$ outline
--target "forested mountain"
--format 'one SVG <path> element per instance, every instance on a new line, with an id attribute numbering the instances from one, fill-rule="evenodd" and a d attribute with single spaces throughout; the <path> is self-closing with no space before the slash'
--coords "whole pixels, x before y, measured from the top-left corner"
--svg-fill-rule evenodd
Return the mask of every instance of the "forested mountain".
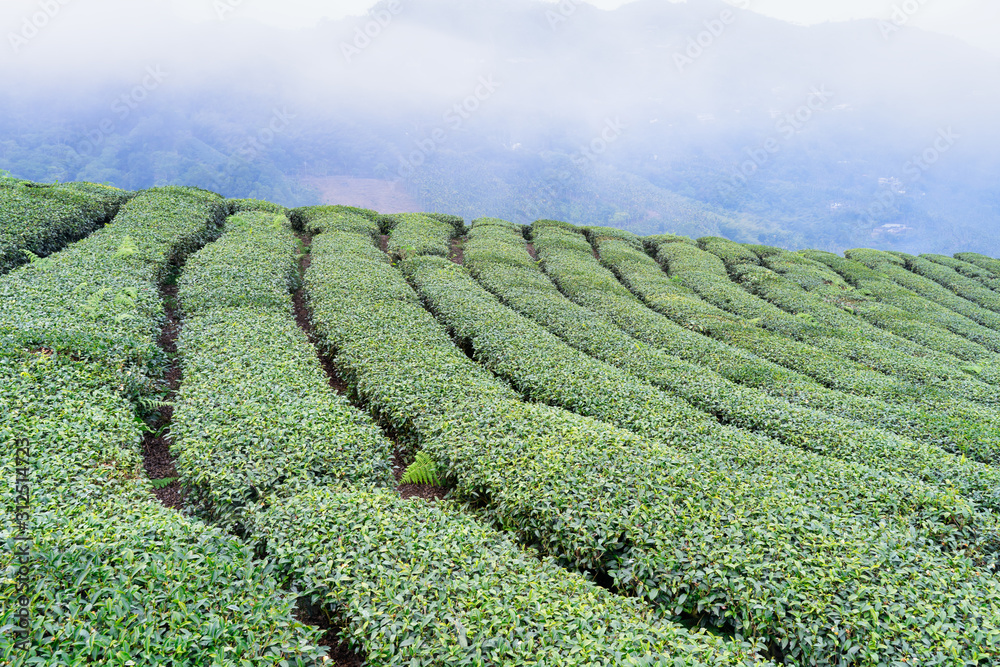
<path id="1" fill-rule="evenodd" d="M 472 218 L 487 214 L 526 223 L 539 217 L 616 226 L 644 234 L 665 232 L 834 250 L 862 246 L 921 252 L 1000 251 L 996 222 L 1000 213 L 996 82 L 999 60 L 951 38 L 876 20 L 798 27 L 714 0 L 673 3 L 642 0 L 608 13 L 580 3 L 401 0 L 385 3 L 367 16 L 292 31 L 250 22 L 233 2 L 211 24 L 186 21 L 162 4 L 156 25 L 125 2 L 113 23 L 67 13 L 0 66 L 7 85 L 0 97 L 0 167 L 19 177 L 43 181 L 89 180 L 134 189 L 169 183 L 195 184 L 231 196 L 255 196 L 297 205 L 329 201 L 374 206 L 383 210 L 446 210 Z M 49 54 L 55 44 L 78 45 L 79 60 L 57 63 Z M 293 72 L 279 66 L 287 54 L 303 64 Z"/>

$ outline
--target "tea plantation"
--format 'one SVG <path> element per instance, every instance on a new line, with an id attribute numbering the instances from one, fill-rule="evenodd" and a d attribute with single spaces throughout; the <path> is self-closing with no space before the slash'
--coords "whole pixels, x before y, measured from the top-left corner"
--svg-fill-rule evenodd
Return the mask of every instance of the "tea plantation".
<path id="1" fill-rule="evenodd" d="M 974 252 L 915 256 L 860 248 L 841 255 L 738 244 L 722 238 L 641 237 L 616 229 L 540 220 L 530 225 L 429 213 L 386 214 L 341 205 L 294 209 L 181 186 L 129 192 L 91 184 L 44 185 L 3 177 L 0 185 L 0 665 L 232 666 L 389 665 L 976 667 L 1000 663 L 1000 261 Z"/>

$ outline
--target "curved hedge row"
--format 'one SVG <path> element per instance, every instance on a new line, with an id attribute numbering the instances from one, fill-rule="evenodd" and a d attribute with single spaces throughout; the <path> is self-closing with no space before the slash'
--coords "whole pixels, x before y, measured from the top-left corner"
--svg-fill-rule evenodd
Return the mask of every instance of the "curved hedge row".
<path id="1" fill-rule="evenodd" d="M 911 354 L 926 354 L 926 350 L 935 350 L 934 360 L 946 365 L 950 364 L 971 375 L 977 375 L 988 381 L 996 381 L 996 371 L 961 361 L 982 361 L 986 363 L 997 356 L 983 346 L 934 323 L 946 320 L 971 322 L 903 288 L 883 275 L 855 261 L 827 253 L 804 251 L 798 260 L 788 261 L 789 253 L 774 254 L 768 263 L 778 270 L 795 262 L 793 271 L 789 273 L 793 279 L 812 293 L 826 298 L 885 332 L 892 332 L 923 347 L 924 353 L 918 348 Z M 817 280 L 817 274 L 822 274 L 829 282 L 820 284 Z M 927 319 L 923 320 L 914 312 L 922 312 Z"/>
<path id="2" fill-rule="evenodd" d="M 264 311 L 279 311 L 291 315 L 293 307 L 291 294 L 300 282 L 298 262 L 299 244 L 283 215 L 265 212 L 231 215 L 225 222 L 225 232 L 221 239 L 208 245 L 189 258 L 178 281 L 180 306 L 185 316 L 189 317 L 227 308 L 254 308 Z"/>
<path id="3" fill-rule="evenodd" d="M 335 229 L 338 221 L 347 220 L 353 220 L 362 225 L 367 229 L 373 229 L 372 234 L 379 235 L 383 216 L 372 210 L 340 205 L 333 206 L 317 206 L 294 209 L 289 212 L 292 226 L 295 231 L 311 234 L 322 233 L 328 224 L 332 224 Z"/>
<path id="4" fill-rule="evenodd" d="M 848 308 L 865 308 L 865 303 L 872 303 L 869 298 L 855 293 L 833 270 L 817 261 L 784 251 L 766 253 L 762 251 L 763 260 L 769 269 L 761 269 L 748 266 L 748 276 L 752 273 L 760 277 L 753 289 L 775 296 L 801 302 L 824 298 L 831 302 L 837 298 L 835 293 L 817 294 L 803 297 L 803 289 L 834 290 L 838 284 L 843 285 L 845 296 L 840 297 Z M 952 412 L 960 410 L 971 425 L 975 420 L 986 421 L 994 425 L 1000 424 L 1000 410 L 988 404 L 996 400 L 996 393 L 979 383 L 971 384 L 961 377 L 969 377 L 957 367 L 965 365 L 953 358 L 950 364 L 955 380 L 913 392 L 914 398 L 931 411 L 935 411 L 935 404 Z M 976 436 L 975 430 L 960 429 L 955 431 L 964 435 L 967 445 L 958 448 L 981 460 L 990 461 L 996 456 L 997 438 L 985 432 Z M 885 358 L 894 363 L 899 354 L 886 347 Z M 838 259 L 835 255 L 824 256 L 829 262 Z M 868 271 L 865 267 L 855 263 L 856 267 Z M 939 364 L 942 368 L 947 369 L 949 364 Z M 955 393 L 949 394 L 950 387 Z"/>
<path id="5" fill-rule="evenodd" d="M 0 571 L 4 572 L 0 609 L 0 655 L 5 661 L 68 665 L 107 661 L 123 664 L 136 659 L 163 665 L 311 665 L 323 654 L 317 647 L 318 633 L 293 619 L 294 597 L 280 589 L 269 564 L 255 560 L 249 549 L 219 531 L 188 520 L 158 504 L 142 472 L 141 431 L 134 404 L 124 398 L 127 350 L 154 345 L 161 310 L 151 296 L 140 313 L 126 303 L 116 303 L 115 329 L 103 339 L 125 341 L 119 345 L 71 347 L 72 339 L 60 338 L 56 323 L 74 326 L 71 310 L 26 333 L 11 326 L 14 346 L 28 342 L 27 350 L 6 347 L 0 358 L 0 479 L 0 494 L 5 500 L 0 518 L 0 539 L 13 548 L 14 525 L 11 504 L 15 443 L 26 441 L 31 445 L 31 528 L 35 583 L 29 652 L 21 654 L 13 644 L 14 582 L 10 547 L 0 555 Z M 122 232 L 108 227 L 66 251 L 4 278 L 45 303 L 55 303 L 62 285 L 85 282 L 101 275 L 98 266 L 115 281 L 143 293 L 156 294 L 158 276 L 168 275 L 171 263 L 182 259 L 198 240 L 210 237 L 217 223 L 217 199 L 180 189 L 142 193 L 133 202 Z M 38 313 L 34 305 L 4 302 L 7 312 Z M 128 252 L 106 253 L 107 248 L 129 236 Z"/>
<path id="6" fill-rule="evenodd" d="M 967 252 L 963 253 L 957 253 L 954 257 L 959 260 L 970 263 L 995 275 L 1000 275 L 1000 259 L 992 258 L 978 253 Z"/>
<path id="7" fill-rule="evenodd" d="M 392 220 L 392 227 L 389 236 L 387 251 L 393 259 L 398 260 L 416 256 L 431 254 L 447 257 L 450 253 L 452 238 L 461 233 L 454 223 L 444 222 L 423 214 L 412 213 L 386 216 Z M 461 226 L 465 223 L 458 219 Z"/>
<path id="8" fill-rule="evenodd" d="M 562 664 L 646 664 L 637 657 L 670 650 L 670 665 L 733 665 L 738 658 L 724 649 L 722 642 L 655 622 L 639 605 L 616 598 L 551 563 L 539 564 L 497 534 L 442 506 L 403 501 L 392 494 L 343 488 L 388 484 L 388 442 L 327 387 L 314 355 L 284 306 L 273 304 L 295 250 L 294 237 L 270 215 L 231 217 L 221 240 L 192 257 L 180 282 L 182 302 L 194 316 L 187 320 L 182 337 L 185 378 L 174 420 L 181 454 L 179 470 L 193 469 L 199 498 L 215 508 L 256 503 L 240 515 L 249 532 L 276 561 L 279 574 L 345 623 L 353 645 L 366 653 L 369 662 L 388 665 L 431 664 L 542 664 L 558 655 Z M 314 218 L 308 224 L 356 228 L 356 215 L 340 212 Z M 244 297 L 191 309 L 189 296 L 214 293 Z M 594 631 L 593 624 L 618 631 L 610 635 Z M 371 240 L 371 229 L 359 232 Z M 220 383 L 227 391 L 218 397 Z"/>
<path id="9" fill-rule="evenodd" d="M 996 330 L 1000 329 L 1000 295 L 977 280 L 963 275 L 959 271 L 924 256 L 917 257 L 900 253 L 898 255 L 905 263 L 906 268 L 913 273 L 933 281 L 951 292 L 947 299 L 937 301 L 958 313 L 968 312 L 971 319 Z M 987 308 L 992 313 L 982 313 L 980 308 Z M 976 304 L 979 308 L 975 308 L 972 304 Z M 954 260 L 958 264 L 963 264 Z"/>
<path id="10" fill-rule="evenodd" d="M 44 257 L 87 235 L 110 221 L 132 194 L 117 188 L 87 183 L 72 183 L 61 185 L 45 185 L 13 179 L 1 179 L 0 184 L 0 275 L 30 261 L 33 256 Z"/>
<path id="11" fill-rule="evenodd" d="M 979 344 L 995 352 L 1000 350 L 1000 315 L 953 292 L 948 285 L 939 285 L 934 276 L 943 277 L 946 281 L 949 273 L 953 279 L 950 284 L 959 283 L 966 287 L 971 286 L 974 292 L 981 290 L 989 297 L 993 306 L 1000 304 L 995 294 L 968 281 L 963 283 L 963 278 L 931 262 L 909 255 L 863 249 L 845 251 L 846 256 L 883 275 L 902 289 L 891 290 L 887 289 L 885 299 L 899 302 L 900 306 L 929 323 L 933 323 Z M 866 275 L 866 288 L 871 277 Z"/>
<path id="12" fill-rule="evenodd" d="M 962 364 L 956 357 L 934 351 L 893 334 L 864 319 L 870 315 L 875 319 L 887 306 L 850 289 L 837 274 L 818 262 L 808 261 L 809 252 L 796 255 L 784 252 L 769 254 L 762 250 L 764 266 L 750 263 L 734 264 L 730 269 L 733 279 L 739 283 L 753 296 L 772 302 L 822 332 L 805 340 L 847 359 L 852 359 L 879 371 L 915 383 L 923 384 L 965 399 L 989 405 L 997 403 L 998 397 L 992 386 L 970 375 L 977 369 Z"/>
<path id="13" fill-rule="evenodd" d="M 690 321 L 682 326 L 647 308 L 608 271 L 603 269 L 592 255 L 592 248 L 576 227 L 539 220 L 532 226 L 532 236 L 536 249 L 546 251 L 542 263 L 545 272 L 571 300 L 608 318 L 631 335 L 671 354 L 713 370 L 732 381 L 756 387 L 791 385 L 808 381 L 804 376 L 747 351 L 689 330 Z M 906 396 L 898 381 L 869 373 L 863 380 L 869 383 L 869 392 L 887 396 Z M 803 357 L 807 352 L 796 349 L 793 342 L 783 348 L 776 345 L 771 348 L 791 359 Z M 682 292 L 686 299 L 688 317 L 696 312 L 691 292 Z M 833 357 L 822 361 L 832 366 L 826 373 L 831 374 L 844 363 Z M 717 310 L 716 319 L 737 321 L 735 317 Z M 681 302 L 675 289 L 668 296 L 668 301 Z M 702 319 L 694 328 L 699 332 L 704 325 Z"/>
<path id="14" fill-rule="evenodd" d="M 928 444 L 938 445 L 949 451 L 967 453 L 987 462 L 1000 461 L 1000 451 L 992 457 L 983 443 L 1000 442 L 1000 416 L 981 406 L 956 399 L 934 389 L 912 385 L 840 358 L 827 351 L 781 336 L 739 319 L 701 300 L 692 292 L 666 276 L 657 263 L 644 252 L 620 241 L 590 233 L 591 240 L 605 266 L 648 307 L 690 329 L 747 350 L 810 377 L 790 372 L 775 372 L 771 381 L 760 381 L 752 376 L 743 383 L 794 403 L 824 410 L 886 428 Z M 589 259 L 580 250 L 579 261 L 590 263 Z"/>
<path id="15" fill-rule="evenodd" d="M 173 271 L 177 261 L 217 236 L 225 214 L 224 200 L 217 195 L 189 188 L 158 188 L 143 192 L 124 205 L 113 222 L 59 253 L 0 278 L 0 353 L 9 348 L 31 349 L 43 347 L 104 363 L 121 370 L 123 388 L 130 393 L 147 392 L 166 367 L 166 355 L 156 344 L 164 313 L 158 286 Z"/>
<path id="16" fill-rule="evenodd" d="M 971 496 L 990 498 L 1000 511 L 1000 498 L 993 499 L 1000 477 L 978 466 L 978 479 L 954 463 L 940 462 L 948 472 L 935 470 L 938 461 L 910 442 L 814 411 L 797 411 L 778 401 L 754 401 L 752 397 L 726 397 L 733 388 L 725 380 L 713 386 L 711 379 L 700 380 L 698 368 L 677 368 L 645 346 L 591 315 L 591 322 L 570 315 L 560 328 L 587 332 L 572 338 L 583 351 L 570 347 L 543 328 L 500 304 L 457 266 L 438 257 L 408 259 L 402 267 L 435 314 L 472 349 L 478 361 L 535 400 L 611 423 L 656 441 L 694 452 L 694 465 L 740 469 L 753 476 L 766 469 L 770 474 L 796 476 L 810 470 L 810 500 L 832 512 L 875 520 L 885 516 L 908 516 L 928 534 L 954 545 L 978 539 L 978 530 L 995 532 L 996 517 L 980 516 L 978 527 L 964 527 L 974 513 L 964 501 L 915 481 L 893 477 L 798 450 L 795 446 L 874 465 L 904 476 L 918 476 L 917 469 L 940 484 L 948 477 L 966 480 Z M 787 446 L 724 426 L 680 400 L 653 388 L 640 378 L 660 379 L 664 385 L 684 387 L 682 397 L 710 404 L 716 412 L 785 440 Z M 557 306 L 549 300 L 529 309 L 533 316 L 551 321 Z M 632 375 L 587 356 L 586 350 L 636 374 Z M 471 250 L 482 260 L 482 244 L 470 242 Z M 623 354 L 637 360 L 633 365 L 617 361 Z M 519 276 L 522 285 L 532 277 Z M 702 401 L 700 395 L 715 395 Z"/>
<path id="17" fill-rule="evenodd" d="M 752 293 L 757 281 L 766 281 L 771 277 L 767 268 L 781 273 L 781 269 L 788 269 L 787 275 L 808 292 L 821 294 L 841 307 L 848 306 L 845 313 L 835 313 L 829 308 L 810 311 L 809 315 L 813 320 L 799 318 L 799 332 L 795 334 L 806 340 L 813 340 L 842 354 L 855 349 L 854 356 L 868 363 L 881 362 L 885 354 L 882 348 L 889 347 L 912 356 L 927 357 L 928 348 L 940 350 L 936 360 L 949 365 L 956 359 L 944 355 L 953 354 L 968 359 L 981 357 L 986 350 L 950 333 L 918 326 L 913 316 L 900 309 L 873 299 L 860 292 L 844 293 L 852 289 L 833 273 L 819 265 L 801 259 L 791 259 L 790 254 L 762 246 L 760 255 L 750 247 L 724 239 L 700 239 L 703 246 L 722 259 L 729 272 Z M 924 372 L 932 376 L 941 374 L 939 369 L 925 368 Z M 914 366 L 913 362 L 903 357 L 897 363 Z M 796 322 L 785 313 L 786 322 Z"/>
<path id="18" fill-rule="evenodd" d="M 1000 510 L 1000 496 L 996 491 L 1000 473 L 988 466 L 959 459 L 932 445 L 914 443 L 893 433 L 872 429 L 840 416 L 851 404 L 843 394 L 799 383 L 788 389 L 807 404 L 800 406 L 736 384 L 706 368 L 673 357 L 625 334 L 594 312 L 581 307 L 564 298 L 527 255 L 519 230 L 475 224 L 465 247 L 466 265 L 482 284 L 512 308 L 541 324 L 576 348 L 676 395 L 725 422 L 765 434 L 796 447 L 951 488 L 953 484 L 970 498 L 991 509 Z M 587 266 L 597 274 L 603 271 L 586 252 L 579 252 L 577 277 L 585 275 Z M 563 266 L 573 266 L 573 251 L 555 250 L 543 241 L 545 259 L 557 254 Z M 873 401 L 868 417 L 891 412 L 891 407 Z M 813 409 L 822 400 L 830 401 L 837 412 L 831 413 Z M 586 280 L 578 277 L 576 287 L 587 292 Z M 484 317 L 492 328 L 500 316 Z"/>
<path id="19" fill-rule="evenodd" d="M 385 666 L 434 665 L 564 665 L 568 667 L 602 665 L 721 666 L 744 662 L 720 640 L 657 621 L 638 601 L 616 597 L 577 575 L 568 573 L 548 558 L 540 562 L 495 531 L 484 527 L 445 504 L 404 501 L 389 492 L 312 489 L 254 517 L 253 532 L 266 542 L 282 574 L 295 579 L 301 592 L 347 620 L 346 635 L 353 646 L 364 649 L 369 664 Z"/>
<path id="20" fill-rule="evenodd" d="M 834 517 L 798 501 L 798 480 L 762 475 L 752 478 L 734 470 L 696 468 L 689 459 L 625 431 L 553 408 L 524 404 L 502 395 L 509 392 L 453 346 L 442 327 L 406 293 L 406 284 L 364 236 L 337 234 L 316 239 L 308 281 L 317 328 L 361 395 L 397 429 L 410 431 L 459 483 L 455 493 L 485 509 L 498 523 L 574 568 L 606 571 L 621 590 L 648 599 L 663 609 L 702 615 L 800 661 L 834 665 L 851 657 L 862 664 L 879 665 L 905 657 L 955 666 L 996 649 L 1000 636 L 996 623 L 996 582 L 961 557 L 944 555 L 918 537 Z M 378 288 L 395 275 L 391 291 Z"/>
<path id="21" fill-rule="evenodd" d="M 204 516 L 230 524 L 237 522 L 248 504 L 266 504 L 294 494 L 302 487 L 347 482 L 387 487 L 392 481 L 390 466 L 391 444 L 364 414 L 330 389 L 327 377 L 306 334 L 298 327 L 293 314 L 291 287 L 299 245 L 284 216 L 267 213 L 245 213 L 228 219 L 223 237 L 191 257 L 179 281 L 179 300 L 187 317 L 178 344 L 185 377 L 178 395 L 171 430 L 181 481 L 190 488 L 189 502 Z"/>
<path id="22" fill-rule="evenodd" d="M 514 307 L 525 308 L 525 314 L 551 327 L 573 345 L 681 397 L 723 421 L 764 434 L 797 448 L 937 485 L 951 494 L 957 491 L 984 509 L 1000 512 L 1000 472 L 987 465 L 955 457 L 937 447 L 913 442 L 900 436 L 824 412 L 792 404 L 737 385 L 704 368 L 668 357 L 604 324 L 592 311 L 574 312 L 571 304 L 560 303 L 560 297 L 521 271 L 515 278 L 501 268 L 484 278 L 482 264 L 482 246 L 470 241 L 466 248 L 471 270 L 495 288 Z M 539 245 L 543 263 L 556 259 L 562 268 L 574 271 L 572 283 L 578 292 L 595 293 L 600 289 L 587 280 L 587 266 L 604 272 L 588 254 L 574 258 L 572 251 L 555 249 L 546 237 Z M 512 266 L 520 255 L 507 253 L 503 258 L 504 266 Z M 495 327 L 499 315 L 481 318 Z M 486 251 L 495 253 L 496 233 Z M 529 295 L 529 284 L 543 296 Z M 991 516 L 986 525 L 993 526 L 995 519 Z M 584 364 L 573 364 L 574 373 Z M 542 230 L 537 236 L 548 236 Z"/>
<path id="23" fill-rule="evenodd" d="M 870 310 L 856 306 L 856 317 L 826 301 L 810 301 L 811 295 L 798 285 L 761 266 L 759 258 L 742 245 L 723 239 L 714 239 L 705 246 L 712 249 L 713 254 L 684 244 L 666 243 L 656 249 L 657 259 L 672 277 L 677 277 L 709 303 L 759 323 L 764 327 L 877 369 L 912 381 L 934 385 L 960 383 L 970 385 L 968 397 L 985 400 L 993 394 L 985 385 L 956 370 L 959 365 L 954 357 L 930 354 L 928 349 L 887 332 L 860 318 L 871 315 Z M 730 282 L 729 272 L 742 288 Z M 875 311 L 880 314 L 884 308 L 880 305 Z"/>
<path id="24" fill-rule="evenodd" d="M 931 254 L 923 254 L 919 257 L 951 269 L 966 278 L 971 279 L 980 285 L 990 289 L 994 292 L 1000 290 L 1000 277 L 989 271 L 969 262 L 943 255 Z M 989 302 L 992 303 L 992 297 Z"/>
<path id="25" fill-rule="evenodd" d="M 662 664 L 696 665 L 735 665 L 750 660 L 744 651 L 725 648 L 718 640 L 654 621 L 639 605 L 613 597 L 548 563 L 540 564 L 512 551 L 507 542 L 460 515 L 418 503 L 404 503 L 391 497 L 330 489 L 313 493 L 304 503 L 310 517 L 321 525 L 307 537 L 298 532 L 303 513 L 286 511 L 297 499 L 273 508 L 253 521 L 252 529 L 267 538 L 267 548 L 277 553 L 285 571 L 347 622 L 353 643 L 388 664 L 444 664 L 487 665 L 491 655 L 507 656 L 511 664 L 542 664 L 553 655 L 560 654 L 560 665 L 661 664 L 659 659 L 639 657 L 646 652 L 668 656 Z M 313 262 L 306 277 L 318 329 L 329 347 L 338 350 L 337 361 L 368 404 L 405 435 L 429 430 L 454 406 L 473 400 L 511 401 L 516 395 L 458 351 L 366 233 L 327 231 L 315 239 Z M 392 376 L 376 383 L 355 373 L 356 365 L 345 361 L 360 357 L 373 367 L 396 368 Z M 329 570 L 325 554 L 358 570 L 359 578 L 344 579 L 341 569 Z M 467 381 L 452 391 L 434 392 L 461 367 Z M 426 372 L 402 377 L 399 372 L 419 361 Z M 606 627 L 623 628 L 617 636 L 605 637 Z M 458 620 L 466 635 L 463 643 L 452 620 Z M 373 558 L 365 557 L 366 549 L 378 549 Z M 387 561 L 382 555 L 388 548 L 395 556 Z M 336 529 L 350 524 L 349 535 Z M 568 608 L 564 596 L 571 595 L 572 605 Z M 489 582 L 506 582 L 502 588 Z"/>

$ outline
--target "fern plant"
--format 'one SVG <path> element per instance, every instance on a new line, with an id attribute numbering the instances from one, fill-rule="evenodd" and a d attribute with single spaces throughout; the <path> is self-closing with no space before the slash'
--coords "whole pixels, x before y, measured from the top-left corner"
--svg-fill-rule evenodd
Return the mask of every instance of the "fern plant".
<path id="1" fill-rule="evenodd" d="M 401 479 L 401 484 L 419 484 L 435 486 L 442 486 L 437 465 L 429 455 L 422 451 L 416 454 L 414 462 L 408 466 Z"/>
<path id="2" fill-rule="evenodd" d="M 169 486 L 180 478 L 174 477 L 170 478 L 166 478 L 160 479 L 150 480 L 152 485 L 155 489 L 161 489 L 165 488 Z"/>

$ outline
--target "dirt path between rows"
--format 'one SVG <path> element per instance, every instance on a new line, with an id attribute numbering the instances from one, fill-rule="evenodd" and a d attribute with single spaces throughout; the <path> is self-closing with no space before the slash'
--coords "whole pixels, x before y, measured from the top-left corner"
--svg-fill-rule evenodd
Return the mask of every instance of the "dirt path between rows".
<path id="1" fill-rule="evenodd" d="M 467 237 L 462 237 L 453 239 L 451 245 L 451 251 L 448 258 L 453 262 L 459 265 L 464 265 L 464 245 Z"/>
<path id="2" fill-rule="evenodd" d="M 182 371 L 176 343 L 182 327 L 178 311 L 177 289 L 175 278 L 170 278 L 159 288 L 167 319 L 157 343 L 170 356 L 170 365 L 164 378 L 164 382 L 167 393 L 163 401 L 167 404 L 157 408 L 148 427 L 152 430 L 144 435 L 143 442 L 144 469 L 150 480 L 175 480 L 161 488 L 154 488 L 153 493 L 164 506 L 181 511 L 184 503 L 184 495 L 175 464 L 175 458 L 170 452 L 170 437 L 168 432 L 173 416 L 173 403 L 182 378 Z"/>
<path id="3" fill-rule="evenodd" d="M 352 651 L 347 643 L 338 638 L 342 628 L 331 624 L 321 610 L 310 608 L 303 609 L 300 605 L 299 621 L 326 631 L 318 643 L 328 649 L 328 656 L 333 667 L 362 667 L 365 663 L 364 657 Z M 350 388 L 340 375 L 330 358 L 320 353 L 315 344 L 311 310 L 306 299 L 304 287 L 300 279 L 300 286 L 293 294 L 294 313 L 297 323 L 313 344 L 318 358 L 327 375 L 330 387 L 338 393 L 346 395 Z M 302 246 L 302 252 L 299 262 L 300 278 L 304 279 L 305 273 L 311 264 L 311 255 L 309 251 L 313 236 L 305 233 L 297 234 Z"/>
<path id="4" fill-rule="evenodd" d="M 359 403 L 331 357 L 322 353 L 316 339 L 313 328 L 311 311 L 305 294 L 304 279 L 305 274 L 311 264 L 311 253 L 304 251 L 300 261 L 300 268 L 303 285 L 293 295 L 296 319 L 299 325 L 308 336 L 327 375 L 331 388 L 348 398 L 356 407 L 366 413 L 365 407 Z M 441 499 L 446 495 L 447 489 L 426 485 L 399 483 L 406 469 L 413 459 L 413 453 L 400 446 L 399 439 L 383 428 L 384 435 L 394 444 L 393 463 L 393 473 L 397 483 L 397 491 L 403 499 L 420 498 L 430 501 Z M 298 235 L 304 248 L 310 248 L 312 241 L 312 236 L 302 233 Z M 382 235 L 379 241 L 383 252 L 387 252 L 388 236 Z"/>

